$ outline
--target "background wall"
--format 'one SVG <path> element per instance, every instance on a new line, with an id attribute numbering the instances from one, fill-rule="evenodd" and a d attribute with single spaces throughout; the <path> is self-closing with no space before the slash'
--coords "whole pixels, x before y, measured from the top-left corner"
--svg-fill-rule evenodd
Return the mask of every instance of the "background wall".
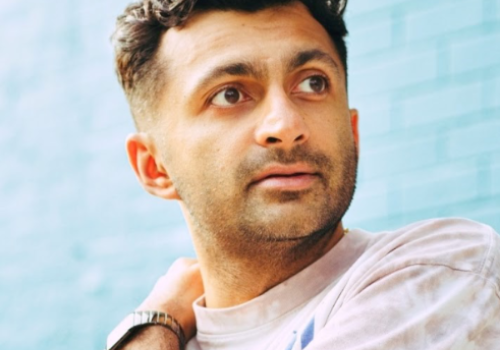
<path id="1" fill-rule="evenodd" d="M 431 1 L 386 0 L 370 1 L 354 0 L 349 3 L 348 20 L 350 31 L 349 45 L 351 57 L 350 94 L 351 104 L 359 108 L 361 115 L 361 166 L 358 192 L 346 222 L 376 230 L 399 226 L 413 221 L 436 216 L 465 216 L 500 228 L 500 0 Z"/>
<path id="2" fill-rule="evenodd" d="M 136 306 L 177 256 L 194 254 L 180 213 L 175 203 L 167 203 L 145 194 L 136 182 L 125 157 L 124 138 L 133 128 L 127 106 L 114 76 L 109 38 L 116 17 L 129 1 L 79 2 L 64 0 L 47 2 L 2 0 L 0 13 L 0 349 L 35 349 L 101 349 L 107 334 L 122 317 Z M 358 192 L 346 220 L 347 226 L 378 230 L 394 228 L 416 220 L 438 216 L 464 216 L 485 222 L 500 230 L 500 0 L 350 0 L 346 17 L 350 30 L 350 100 L 361 112 L 361 159 Z"/>

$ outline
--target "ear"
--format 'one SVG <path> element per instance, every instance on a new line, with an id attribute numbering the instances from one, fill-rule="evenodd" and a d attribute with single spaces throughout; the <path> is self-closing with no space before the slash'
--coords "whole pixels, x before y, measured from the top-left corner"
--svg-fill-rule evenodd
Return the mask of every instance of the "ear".
<path id="1" fill-rule="evenodd" d="M 136 133 L 128 136 L 126 142 L 126 148 L 130 164 L 135 172 L 139 181 L 147 192 L 161 198 L 168 199 L 180 199 L 176 190 L 165 169 L 162 164 L 160 159 L 155 150 L 154 144 L 150 136 L 144 133 Z"/>
<path id="2" fill-rule="evenodd" d="M 350 109 L 350 119 L 353 136 L 356 146 L 356 148 L 359 154 L 359 137 L 358 120 L 359 116 L 358 111 L 357 109 Z"/>

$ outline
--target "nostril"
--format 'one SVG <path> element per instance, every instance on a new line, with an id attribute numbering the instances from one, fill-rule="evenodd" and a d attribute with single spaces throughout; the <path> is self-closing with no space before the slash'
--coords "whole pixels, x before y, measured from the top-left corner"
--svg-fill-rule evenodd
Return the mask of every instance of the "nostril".
<path id="1" fill-rule="evenodd" d="M 295 141 L 302 141 L 304 139 L 304 135 L 298 135 L 300 136 L 296 137 Z"/>
<path id="2" fill-rule="evenodd" d="M 267 140 L 268 143 L 278 143 L 279 141 L 279 139 L 274 137 L 268 137 Z"/>

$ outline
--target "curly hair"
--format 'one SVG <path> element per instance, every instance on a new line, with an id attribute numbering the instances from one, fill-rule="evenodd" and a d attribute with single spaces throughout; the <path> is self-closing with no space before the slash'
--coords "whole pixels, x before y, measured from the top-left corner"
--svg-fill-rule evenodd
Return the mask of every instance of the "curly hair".
<path id="1" fill-rule="evenodd" d="M 348 0 L 143 0 L 129 5 L 117 19 L 116 27 L 112 39 L 115 51 L 115 63 L 118 79 L 126 94 L 137 128 L 139 116 L 150 113 L 155 107 L 156 98 L 166 82 L 165 73 L 167 68 L 165 62 L 159 62 L 156 57 L 162 34 L 170 28 L 183 25 L 193 13 L 213 10 L 255 12 L 269 8 L 283 6 L 299 1 L 306 5 L 312 15 L 326 30 L 330 36 L 337 50 L 347 77 L 347 51 L 344 38 L 348 34 L 343 16 Z"/>

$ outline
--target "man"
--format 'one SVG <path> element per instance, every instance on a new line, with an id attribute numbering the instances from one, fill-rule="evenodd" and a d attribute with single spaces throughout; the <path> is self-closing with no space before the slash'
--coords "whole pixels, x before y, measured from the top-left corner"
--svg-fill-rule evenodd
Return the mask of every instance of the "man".
<path id="1" fill-rule="evenodd" d="M 180 349 L 186 345 L 190 349 L 500 349 L 500 238 L 490 227 L 465 220 L 432 220 L 375 235 L 359 230 L 344 229 L 341 221 L 354 193 L 359 144 L 356 109 L 349 109 L 347 94 L 346 28 L 342 17 L 346 3 L 338 1 L 249 1 L 211 0 L 147 1 L 130 5 L 118 21 L 115 42 L 118 75 L 127 96 L 138 131 L 127 139 L 128 156 L 139 180 L 147 191 L 162 198 L 178 200 L 190 229 L 198 260 L 178 260 L 131 317 L 123 321 L 108 337 L 108 349 Z"/>

